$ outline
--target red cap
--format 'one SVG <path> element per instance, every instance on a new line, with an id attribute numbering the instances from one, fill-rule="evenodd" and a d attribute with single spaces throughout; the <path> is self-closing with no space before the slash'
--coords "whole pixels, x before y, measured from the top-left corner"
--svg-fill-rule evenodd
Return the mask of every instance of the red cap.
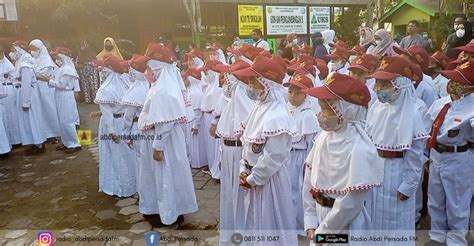
<path id="1" fill-rule="evenodd" d="M 302 73 L 297 71 L 290 79 L 288 82 L 284 83 L 283 82 L 283 86 L 288 87 L 291 85 L 293 85 L 301 89 L 308 89 L 313 87 L 313 82 L 306 76 Z"/>
<path id="2" fill-rule="evenodd" d="M 186 71 L 181 73 L 182 78 L 183 77 L 186 77 L 191 76 L 198 80 L 201 80 L 201 74 L 200 70 L 199 70 L 195 68 L 188 68 Z"/>
<path id="3" fill-rule="evenodd" d="M 244 43 L 238 50 L 230 48 L 227 48 L 227 52 L 228 50 L 229 52 L 239 56 L 244 56 L 248 59 L 252 61 L 264 50 L 262 48 L 258 48 L 250 44 Z"/>
<path id="4" fill-rule="evenodd" d="M 364 47 L 359 44 L 355 45 L 350 51 L 350 53 L 353 55 L 359 55 L 357 56 L 365 54 L 366 52 L 364 48 Z"/>
<path id="5" fill-rule="evenodd" d="M 54 59 L 56 59 L 59 54 L 62 54 L 67 56 L 71 58 L 73 57 L 72 52 L 69 48 L 63 47 L 55 47 L 50 53 L 51 57 Z"/>
<path id="6" fill-rule="evenodd" d="M 282 81 L 285 76 L 286 70 L 286 66 L 283 66 L 284 60 L 280 57 L 281 61 L 277 57 L 269 58 L 259 55 L 255 59 L 251 67 L 243 69 L 233 72 L 234 75 L 244 77 L 263 77 L 267 79 L 271 80 L 277 83 L 282 83 Z"/>
<path id="7" fill-rule="evenodd" d="M 190 57 L 197 57 L 204 61 L 205 56 L 204 52 L 197 48 L 193 48 L 192 50 L 184 54 L 187 56 Z"/>
<path id="8" fill-rule="evenodd" d="M 332 73 L 327 79 L 323 85 L 313 88 L 302 91 L 310 95 L 319 99 L 326 100 L 333 100 L 337 99 L 346 101 L 350 103 L 366 107 L 367 109 L 368 104 L 371 99 L 370 93 L 366 85 L 357 79 L 348 75 L 337 73 Z"/>
<path id="9" fill-rule="evenodd" d="M 342 40 L 338 40 L 335 44 L 339 46 L 341 46 L 347 49 L 348 49 L 348 48 L 347 44 L 343 41 Z M 331 43 L 330 46 L 332 45 Z"/>
<path id="10" fill-rule="evenodd" d="M 465 63 L 464 63 L 455 69 L 453 70 L 444 70 L 440 72 L 447 78 L 456 82 L 463 84 L 470 85 L 474 85 L 474 61 L 469 61 Z"/>
<path id="11" fill-rule="evenodd" d="M 206 71 L 211 70 L 215 72 L 220 73 L 219 69 L 218 71 L 216 67 L 216 66 L 222 64 L 220 61 L 216 60 L 211 60 L 207 62 L 206 62 L 204 66 L 199 70 L 204 71 Z"/>
<path id="12" fill-rule="evenodd" d="M 147 49 L 145 53 L 145 56 L 151 59 L 157 60 L 171 64 L 174 60 L 174 56 L 175 57 L 173 53 L 170 49 L 165 46 L 161 45 L 157 43 L 149 43 L 147 47 Z"/>
<path id="13" fill-rule="evenodd" d="M 417 64 L 419 64 L 422 70 L 424 71 L 428 68 L 430 59 L 430 57 L 427 51 L 422 47 L 418 45 L 411 45 L 408 49 L 404 49 L 396 46 L 393 47 L 395 52 L 399 54 L 404 54 L 409 56 L 415 60 L 416 60 Z"/>
<path id="14" fill-rule="evenodd" d="M 474 43 L 472 42 L 468 43 L 467 45 L 459 47 L 454 48 L 454 49 L 462 51 L 469 53 L 474 53 Z"/>
<path id="15" fill-rule="evenodd" d="M 315 64 L 317 68 L 320 72 L 320 75 L 324 78 L 326 78 L 329 72 L 329 70 L 326 61 L 325 61 L 321 59 L 315 59 Z"/>
<path id="16" fill-rule="evenodd" d="M 343 46 L 340 46 L 336 44 L 330 44 L 331 47 L 334 47 L 334 49 L 331 54 L 326 55 L 327 58 L 332 59 L 336 59 L 336 58 L 348 60 L 350 56 L 350 53 L 348 49 Z"/>
<path id="17" fill-rule="evenodd" d="M 374 72 L 378 65 L 378 58 L 375 56 L 371 54 L 364 54 L 357 57 L 357 58 L 353 60 L 349 69 L 353 69 L 355 68 L 363 70 L 363 71 L 371 73 Z"/>
<path id="18" fill-rule="evenodd" d="M 251 66 L 247 63 L 241 60 L 237 60 L 236 62 L 231 65 L 220 64 L 216 65 L 216 70 L 220 73 L 231 73 L 234 71 L 235 71 L 250 67 Z"/>
<path id="19" fill-rule="evenodd" d="M 115 56 L 111 55 L 107 55 L 103 60 L 104 61 L 103 64 L 111 69 L 115 72 L 123 74 L 128 72 L 129 65 L 128 62 L 120 59 Z"/>
<path id="20" fill-rule="evenodd" d="M 437 51 L 430 57 L 430 61 L 434 62 L 435 63 L 443 69 L 445 69 L 449 62 L 449 58 L 442 52 L 441 51 Z"/>
<path id="21" fill-rule="evenodd" d="M 412 66 L 413 72 L 413 76 L 411 78 L 412 80 L 417 82 L 418 83 L 422 81 L 423 79 L 423 71 L 422 71 L 420 66 L 417 64 L 411 64 Z"/>
<path id="22" fill-rule="evenodd" d="M 305 43 L 303 43 L 301 47 L 297 48 L 297 51 L 304 54 L 311 54 L 312 52 L 312 47 L 308 45 Z"/>
<path id="23" fill-rule="evenodd" d="M 272 58 L 272 54 L 268 51 L 264 50 L 260 52 L 260 54 L 268 58 Z"/>
<path id="24" fill-rule="evenodd" d="M 391 80 L 397 77 L 402 76 L 413 79 L 414 73 L 414 66 L 404 58 L 397 56 L 385 56 L 382 60 L 380 65 L 376 72 L 367 77 L 372 78 L 386 80 Z"/>
<path id="25" fill-rule="evenodd" d="M 29 51 L 29 45 L 26 41 L 22 40 L 18 40 L 12 43 L 14 44 L 12 45 L 17 46 L 21 48 L 26 51 Z"/>
<path id="26" fill-rule="evenodd" d="M 147 64 L 147 63 L 149 60 L 149 58 L 139 54 L 134 54 L 131 59 L 130 62 L 130 66 L 136 70 L 142 73 L 146 73 L 144 72 L 149 68 Z"/>
<path id="27" fill-rule="evenodd" d="M 314 67 L 314 62 L 315 62 L 313 57 L 308 55 L 300 55 L 296 60 L 296 62 L 288 68 L 288 70 L 293 71 L 299 71 L 305 73 L 310 73 L 314 76 L 316 75 L 316 71 Z"/>

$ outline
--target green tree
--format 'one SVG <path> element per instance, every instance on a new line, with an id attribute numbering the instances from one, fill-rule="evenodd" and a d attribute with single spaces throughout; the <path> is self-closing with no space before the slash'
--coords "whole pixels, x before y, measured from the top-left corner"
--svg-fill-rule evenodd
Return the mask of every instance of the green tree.
<path id="1" fill-rule="evenodd" d="M 363 20 L 360 18 L 361 10 L 364 8 L 357 6 L 352 6 L 346 8 L 341 15 L 335 16 L 334 29 L 339 38 L 346 42 L 350 46 L 355 45 L 358 41 L 358 35 L 356 35 L 358 28 L 361 24 Z"/>

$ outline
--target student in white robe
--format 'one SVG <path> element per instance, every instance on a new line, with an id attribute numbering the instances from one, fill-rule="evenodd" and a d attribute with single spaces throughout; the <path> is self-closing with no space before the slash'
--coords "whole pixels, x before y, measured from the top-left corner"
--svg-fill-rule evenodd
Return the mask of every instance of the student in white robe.
<path id="1" fill-rule="evenodd" d="M 243 199 L 244 203 L 244 211 L 235 215 L 244 219 L 243 234 L 248 235 L 278 236 L 279 240 L 275 245 L 297 245 L 297 239 L 294 210 L 292 201 L 290 175 L 287 168 L 290 157 L 292 138 L 296 133 L 294 122 L 291 118 L 287 109 L 285 99 L 278 91 L 286 72 L 286 62 L 280 57 L 268 58 L 260 55 L 256 57 L 251 67 L 234 72 L 236 76 L 249 77 L 249 85 L 257 96 L 257 105 L 250 113 L 249 117 L 242 124 L 243 134 L 241 138 L 243 149 L 240 170 L 240 184 L 245 190 Z"/>
<path id="2" fill-rule="evenodd" d="M 58 150 L 62 150 L 68 153 L 73 153 L 81 150 L 81 146 L 78 141 L 76 126 L 79 121 L 79 115 L 74 93 L 80 91 L 79 82 L 79 75 L 78 75 L 71 57 L 72 57 L 72 52 L 69 48 L 60 47 L 53 50 L 52 55 L 54 58 L 56 63 L 59 67 L 55 72 L 53 77 L 49 78 L 44 74 L 45 79 L 49 79 L 49 86 L 55 88 L 54 93 L 54 102 L 56 103 L 55 107 L 57 110 L 57 116 L 59 124 L 62 144 L 55 149 Z"/>
<path id="3" fill-rule="evenodd" d="M 402 57 L 413 64 L 419 65 L 422 71 L 422 79 L 414 84 L 417 97 L 421 99 L 425 102 L 427 108 L 430 108 L 433 102 L 439 98 L 436 92 L 435 86 L 431 77 L 423 73 L 428 70 L 430 60 L 430 56 L 424 48 L 418 45 L 411 45 L 409 48 L 405 49 L 398 47 L 394 47 L 394 50 Z"/>
<path id="4" fill-rule="evenodd" d="M 195 212 L 198 210 L 190 166 L 186 153 L 185 134 L 181 125 L 187 123 L 184 93 L 185 89 L 179 70 L 173 62 L 173 52 L 164 46 L 156 43 L 149 43 L 145 56 L 150 59 L 147 63 L 155 79 L 146 97 L 143 109 L 139 117 L 138 126 L 145 138 L 138 146 L 142 155 L 139 161 L 140 174 L 138 191 L 140 196 L 139 207 L 140 213 L 144 214 L 154 227 L 159 227 L 176 223 L 182 223 L 184 219 L 183 215 Z"/>
<path id="5" fill-rule="evenodd" d="M 229 101 L 225 107 L 221 115 L 217 126 L 216 135 L 220 137 L 223 141 L 221 163 L 220 194 L 220 218 L 219 222 L 220 238 L 220 243 L 229 243 L 234 230 L 243 228 L 243 218 L 236 218 L 236 214 L 243 212 L 243 200 L 239 200 L 243 195 L 243 190 L 239 185 L 240 165 L 240 161 L 242 157 L 242 143 L 239 139 L 242 133 L 239 129 L 241 124 L 248 116 L 250 112 L 255 106 L 255 101 L 248 96 L 247 92 L 250 88 L 243 82 L 244 78 L 233 75 L 232 72 L 250 67 L 249 64 L 241 60 L 237 60 L 231 65 L 219 65 L 217 68 L 223 78 L 223 93 Z"/>
<path id="6" fill-rule="evenodd" d="M 214 113 L 215 108 L 217 105 L 217 101 L 222 93 L 222 89 L 219 85 L 219 73 L 211 69 L 211 68 L 220 63 L 219 61 L 215 60 L 208 60 L 202 69 L 203 73 L 202 81 L 207 85 L 206 89 L 205 89 L 201 103 L 201 111 L 203 114 L 203 119 L 201 123 L 203 128 L 206 144 L 206 149 L 208 165 L 211 177 L 218 179 L 220 170 L 218 166 L 215 165 L 216 163 L 215 157 L 218 146 L 218 142 L 216 138 L 210 134 L 211 125 L 215 119 L 216 115 Z"/>
<path id="7" fill-rule="evenodd" d="M 330 46 L 334 48 L 332 52 L 324 57 L 328 58 L 332 61 L 328 64 L 329 72 L 330 73 L 337 72 L 343 74 L 349 74 L 349 72 L 348 68 L 350 64 L 349 60 L 350 54 L 349 50 L 346 47 L 335 44 L 330 44 L 332 45 Z"/>
<path id="8" fill-rule="evenodd" d="M 427 144 L 430 149 L 430 157 L 431 161 L 428 191 L 428 208 L 431 220 L 430 240 L 432 245 L 467 245 L 466 236 L 469 230 L 470 218 L 470 206 L 472 195 L 471 187 L 474 180 L 469 171 L 472 167 L 472 154 L 469 150 L 470 133 L 473 129 L 470 122 L 474 120 L 474 112 L 473 108 L 474 102 L 474 61 L 470 61 L 453 70 L 442 71 L 443 75 L 449 79 L 447 91 L 449 95 L 434 102 L 428 112 L 429 118 L 432 123 L 431 136 Z"/>
<path id="9" fill-rule="evenodd" d="M 367 120 L 367 131 L 377 149 L 378 155 L 382 158 L 384 170 L 383 187 L 375 190 L 373 196 L 371 216 L 375 230 L 382 230 L 385 235 L 393 235 L 402 229 L 405 237 L 415 237 L 415 193 L 421 179 L 422 167 L 423 163 L 421 159 L 425 146 L 425 141 L 428 136 L 416 103 L 416 96 L 412 82 L 414 72 L 413 65 L 401 57 L 384 57 L 377 71 L 368 78 L 376 78 L 375 91 L 379 100 L 369 109 Z M 415 241 L 408 243 L 414 245 Z"/>
<path id="10" fill-rule="evenodd" d="M 30 149 L 25 150 L 25 155 L 38 155 L 44 153 L 46 150 L 44 142 L 47 140 L 42 127 L 40 116 L 43 113 L 41 108 L 38 94 L 38 90 L 34 89 L 38 86 L 34 70 L 35 62 L 32 56 L 27 52 L 28 44 L 22 40 L 14 42 L 9 55 L 10 58 L 15 61 L 15 69 L 12 77 L 20 88 L 19 89 L 16 104 L 16 109 L 18 113 L 19 125 L 22 145 L 32 145 Z"/>
<path id="11" fill-rule="evenodd" d="M 34 69 L 38 86 L 34 88 L 39 91 L 38 92 L 42 114 L 40 116 L 40 123 L 45 135 L 50 141 L 52 143 L 57 143 L 56 137 L 59 137 L 61 134 L 57 112 L 54 93 L 54 89 L 48 85 L 48 78 L 53 77 L 54 71 L 58 68 L 50 56 L 48 50 L 41 40 L 35 39 L 30 42 L 29 49 L 31 54 L 35 60 L 35 65 Z"/>
<path id="12" fill-rule="evenodd" d="M 200 81 L 201 79 L 201 71 L 195 68 L 191 67 L 186 70 L 182 75 L 186 86 L 189 93 L 189 98 L 192 104 L 194 115 L 192 119 L 188 119 L 188 123 L 189 127 L 187 134 L 192 134 L 188 138 L 188 148 L 190 151 L 190 164 L 192 168 L 201 168 L 207 165 L 207 153 L 203 152 L 201 146 L 205 145 L 205 141 L 199 136 L 208 132 L 200 132 L 200 126 L 202 117 L 202 113 L 200 109 L 201 102 L 203 97 L 202 86 Z"/>
<path id="13" fill-rule="evenodd" d="M 303 187 L 304 171 L 304 166 L 305 160 L 312 148 L 314 139 L 320 131 L 315 112 L 312 110 L 311 101 L 313 98 L 306 95 L 302 90 L 313 88 L 313 83 L 311 79 L 307 77 L 302 73 L 297 71 L 293 75 L 289 81 L 282 86 L 288 87 L 288 102 L 287 106 L 291 116 L 294 120 L 298 135 L 292 139 L 291 161 L 287 164 L 291 179 L 293 207 L 295 208 L 296 222 L 296 229 L 300 232 L 304 231 Z"/>
<path id="14" fill-rule="evenodd" d="M 448 96 L 447 89 L 447 87 L 448 79 L 441 74 L 441 70 L 445 70 L 449 62 L 449 58 L 441 51 L 437 51 L 430 57 L 430 61 L 429 66 L 427 73 L 433 80 L 434 85 L 435 85 L 438 98 L 442 98 Z"/>
<path id="15" fill-rule="evenodd" d="M 317 136 L 312 150 L 306 160 L 306 169 L 303 190 L 303 197 L 305 209 L 305 228 L 311 240 L 315 240 L 317 234 L 351 234 L 350 236 L 360 235 L 361 231 L 372 230 L 372 224 L 366 206 L 371 190 L 382 186 L 383 168 L 381 161 L 377 156 L 377 150 L 365 130 L 365 120 L 370 99 L 370 94 L 365 84 L 356 78 L 338 73 L 334 73 L 329 76 L 324 85 L 303 91 L 317 98 L 322 110 L 316 117 L 323 131 Z"/>
<path id="16" fill-rule="evenodd" d="M 349 75 L 353 77 L 358 79 L 366 85 L 370 93 L 371 99 L 370 97 L 369 108 L 377 101 L 377 96 L 373 89 L 374 84 L 376 79 L 366 77 L 370 74 L 373 73 L 378 66 L 379 60 L 376 56 L 369 54 L 364 54 L 359 56 L 353 60 L 349 69 Z"/>
<path id="17" fill-rule="evenodd" d="M 130 87 L 130 82 L 127 74 L 128 70 L 128 62 L 111 55 L 100 61 L 96 62 L 109 69 L 108 76 L 101 85 L 96 95 L 94 102 L 100 106 L 100 110 L 102 114 L 99 125 L 99 191 L 107 194 L 111 196 L 128 197 L 136 193 L 135 159 L 134 152 L 128 147 L 126 138 L 120 137 L 123 131 L 125 107 L 122 103 L 122 99 L 125 93 Z"/>
<path id="18" fill-rule="evenodd" d="M 4 123 L 7 130 L 7 134 L 10 145 L 21 145 L 21 135 L 19 127 L 20 127 L 18 117 L 19 112 L 18 112 L 16 104 L 19 85 L 14 83 L 15 82 L 12 78 L 15 68 L 12 63 L 8 60 L 4 54 L 4 47 L 0 44 L 0 82 L 4 87 L 6 91 L 7 96 L 0 100 L 0 102 L 4 107 Z"/>
<path id="19" fill-rule="evenodd" d="M 147 62 L 148 58 L 138 54 L 134 54 L 129 62 L 130 66 L 128 74 L 132 84 L 129 89 L 125 92 L 121 103 L 125 106 L 123 129 L 123 136 L 127 137 L 127 146 L 134 151 L 135 157 L 133 159 L 135 163 L 137 187 L 139 186 L 139 170 L 138 161 L 141 157 L 140 150 L 133 143 L 141 140 L 140 131 L 138 128 L 138 118 L 141 112 L 150 85 L 146 79 L 144 73 L 148 69 Z"/>
<path id="20" fill-rule="evenodd" d="M 9 153 L 11 150 L 11 145 L 9 141 L 7 131 L 4 122 L 6 112 L 3 104 L 2 101 L 8 96 L 7 91 L 4 85 L 0 83 L 0 160 L 5 159 L 9 157 Z"/>

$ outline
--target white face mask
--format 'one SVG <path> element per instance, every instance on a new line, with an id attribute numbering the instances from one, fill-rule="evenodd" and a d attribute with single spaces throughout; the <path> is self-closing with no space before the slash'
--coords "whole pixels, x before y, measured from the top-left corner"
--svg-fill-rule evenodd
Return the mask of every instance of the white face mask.
<path id="1" fill-rule="evenodd" d="M 465 30 L 463 29 L 459 29 L 456 31 L 456 35 L 459 39 L 460 38 L 464 37 L 465 33 Z"/>
<path id="2" fill-rule="evenodd" d="M 31 55 L 35 58 L 39 57 L 40 53 L 39 51 L 31 51 Z"/>
<path id="3" fill-rule="evenodd" d="M 18 52 L 10 52 L 9 55 L 10 58 L 14 61 L 18 60 L 19 58 L 19 56 Z"/>
<path id="4" fill-rule="evenodd" d="M 57 58 L 56 60 L 55 58 L 55 62 L 60 68 L 63 64 L 63 61 L 61 59 Z"/>

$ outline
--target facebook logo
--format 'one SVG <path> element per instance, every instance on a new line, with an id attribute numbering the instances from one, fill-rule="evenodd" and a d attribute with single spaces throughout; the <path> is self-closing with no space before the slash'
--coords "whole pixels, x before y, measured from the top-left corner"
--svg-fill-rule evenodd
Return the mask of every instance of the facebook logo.
<path id="1" fill-rule="evenodd" d="M 146 236 L 145 241 L 147 245 L 148 246 L 157 246 L 159 244 L 160 240 L 160 238 L 157 232 L 155 231 L 151 231 L 147 233 L 146 232 Z"/>

